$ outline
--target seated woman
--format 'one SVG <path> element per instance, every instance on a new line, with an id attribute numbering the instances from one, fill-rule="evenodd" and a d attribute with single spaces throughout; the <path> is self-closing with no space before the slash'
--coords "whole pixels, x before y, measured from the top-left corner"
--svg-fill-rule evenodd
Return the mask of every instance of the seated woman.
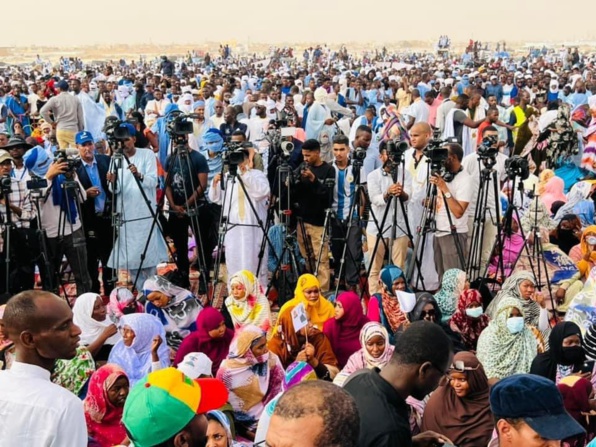
<path id="1" fill-rule="evenodd" d="M 434 296 L 441 312 L 441 323 L 444 323 L 448 321 L 456 310 L 457 300 L 462 292 L 469 287 L 469 283 L 467 283 L 467 276 L 465 272 L 459 269 L 449 269 L 444 274 L 441 283 L 441 289 Z"/>
<path id="2" fill-rule="evenodd" d="M 462 341 L 467 349 L 471 351 L 476 351 L 478 339 L 483 330 L 488 326 L 489 320 L 487 316 L 483 313 L 482 302 L 482 295 L 476 290 L 472 289 L 468 289 L 461 294 L 458 300 L 457 309 L 449 321 L 449 325 L 452 330 L 460 335 Z"/>
<path id="3" fill-rule="evenodd" d="M 596 265 L 596 225 L 592 225 L 585 228 L 581 236 L 580 243 L 572 248 L 569 253 L 569 257 L 576 263 L 581 275 L 582 280 L 586 281 L 590 272 Z"/>
<path id="4" fill-rule="evenodd" d="M 144 306 L 137 301 L 133 293 L 127 287 L 116 287 L 111 291 L 108 306 L 108 314 L 110 319 L 116 324 L 118 324 L 121 317 L 132 313 L 144 313 Z"/>
<path id="5" fill-rule="evenodd" d="M 106 364 L 94 372 L 89 382 L 88 393 L 83 403 L 89 436 L 102 447 L 110 447 L 127 442 L 127 435 L 122 422 L 123 407 L 129 392 L 129 382 L 125 372 L 115 364 Z"/>
<path id="6" fill-rule="evenodd" d="M 449 381 L 440 386 L 431 394 L 424 410 L 421 431 L 430 430 L 443 435 L 450 439 L 457 447 L 473 447 L 486 446 L 491 438 L 494 427 L 494 423 L 489 402 L 489 386 L 487 376 L 482 365 L 474 354 L 469 352 L 458 352 L 453 359 L 453 365 L 449 372 Z"/>
<path id="7" fill-rule="evenodd" d="M 594 224 L 594 220 L 595 210 L 594 201 L 590 199 L 594 187 L 592 183 L 588 181 L 580 181 L 573 185 L 573 186 L 567 195 L 567 202 L 558 211 L 554 218 L 555 222 L 559 222 L 562 217 L 567 214 L 574 214 L 578 216 L 583 227 L 587 227 Z"/>
<path id="8" fill-rule="evenodd" d="M 561 379 L 557 386 L 561 394 L 566 411 L 585 429 L 589 436 L 593 436 L 585 414 L 593 412 L 594 406 L 594 390 L 591 382 L 584 377 L 576 375 L 572 375 Z M 584 447 L 586 440 L 586 434 L 569 439 L 565 439 L 561 445 L 568 447 Z"/>
<path id="9" fill-rule="evenodd" d="M 360 341 L 361 349 L 351 355 L 346 365 L 332 382 L 341 387 L 350 375 L 356 371 L 366 368 L 370 369 L 375 368 L 383 368 L 390 360 L 394 350 L 394 346 L 389 343 L 389 335 L 384 326 L 377 322 L 368 322 L 363 327 L 360 333 Z"/>
<path id="10" fill-rule="evenodd" d="M 231 295 L 226 298 L 225 305 L 222 310 L 225 318 L 229 316 L 232 324 L 227 326 L 237 330 L 247 325 L 254 325 L 260 328 L 267 333 L 271 327 L 271 314 L 269 301 L 265 295 L 263 287 L 251 272 L 247 270 L 242 270 L 231 277 L 229 283 L 230 283 Z"/>
<path id="11" fill-rule="evenodd" d="M 524 239 L 521 232 L 517 216 L 514 213 L 511 220 L 511 234 L 505 233 L 502 254 L 499 253 L 500 246 L 495 245 L 496 252 L 492 257 L 488 269 L 488 274 L 491 278 L 495 278 L 499 282 L 503 282 L 510 274 L 524 246 Z M 501 266 L 503 267 L 503 271 L 501 273 Z"/>
<path id="12" fill-rule="evenodd" d="M 176 366 L 181 363 L 187 354 L 195 352 L 201 352 L 207 355 L 212 362 L 212 370 L 213 376 L 215 376 L 223 360 L 227 357 L 234 334 L 233 330 L 226 328 L 223 316 L 220 311 L 212 307 L 206 307 L 199 315 L 197 319 L 197 330 L 185 338 L 176 353 L 174 364 Z"/>
<path id="13" fill-rule="evenodd" d="M 112 348 L 121 338 L 117 328 L 107 316 L 106 308 L 100 295 L 93 293 L 85 293 L 78 297 L 73 307 L 73 322 L 81 329 L 80 344 L 86 346 L 96 362 L 106 362 Z"/>
<path id="14" fill-rule="evenodd" d="M 341 292 L 337 298 L 335 306 L 335 316 L 326 322 L 323 329 L 323 333 L 327 336 L 338 361 L 339 367 L 343 368 L 346 364 L 350 356 L 361 348 L 359 337 L 362 328 L 369 320 L 363 313 L 360 297 L 354 292 Z"/>
<path id="15" fill-rule="evenodd" d="M 549 241 L 559 247 L 565 254 L 569 255 L 572 248 L 580 243 L 580 239 L 582 234 L 582 229 L 581 222 L 577 216 L 573 214 L 567 214 L 562 217 L 556 229 L 552 230 L 549 236 Z"/>
<path id="16" fill-rule="evenodd" d="M 502 379 L 518 373 L 528 373 L 534 358 L 538 352 L 536 337 L 530 327 L 525 323 L 523 307 L 519 299 L 512 297 L 506 297 L 500 300 L 493 318 L 488 325 L 480 335 L 477 346 L 477 357 L 483 366 L 488 379 Z"/>
<path id="17" fill-rule="evenodd" d="M 309 322 L 318 329 L 322 330 L 324 323 L 335 315 L 334 307 L 320 292 L 320 284 L 316 276 L 309 274 L 303 274 L 298 279 L 294 294 L 294 298 L 285 303 L 280 310 L 279 315 L 280 317 L 288 311 L 300 303 L 304 304 Z"/>
<path id="18" fill-rule="evenodd" d="M 231 422 L 228 417 L 224 412 L 217 410 L 208 411 L 206 415 L 208 423 L 206 434 L 206 447 L 241 447 L 242 444 L 235 442 L 231 427 Z"/>
<path id="19" fill-rule="evenodd" d="M 559 201 L 566 202 L 567 198 L 564 193 L 564 186 L 565 188 L 564 180 L 556 176 L 549 179 L 544 187 L 544 192 L 539 196 L 547 211 L 552 215 L 551 207 L 554 202 Z"/>
<path id="20" fill-rule="evenodd" d="M 280 392 L 284 376 L 284 370 L 277 355 L 268 351 L 266 333 L 256 326 L 248 325 L 240 330 L 233 340 L 228 357 L 222 362 L 216 377 L 223 382 L 229 393 L 229 403 L 233 406 L 236 430 L 243 436 L 254 441 L 257 424 L 265 405 Z"/>
<path id="21" fill-rule="evenodd" d="M 331 381 L 339 371 L 337 360 L 331 346 L 329 341 L 325 335 L 310 323 L 305 327 L 296 332 L 294 328 L 291 312 L 292 308 L 283 314 L 280 314 L 277 324 L 276 329 L 268 343 L 269 350 L 280 358 L 284 368 L 296 361 L 302 361 L 306 362 L 314 368 L 318 378 Z"/>
<path id="22" fill-rule="evenodd" d="M 199 314 L 203 308 L 197 298 L 189 291 L 175 285 L 162 276 L 155 275 L 154 277 L 146 280 L 143 286 L 143 293 L 147 299 L 146 308 L 146 312 L 156 316 L 164 326 L 166 332 L 167 344 L 176 350 L 184 338 L 196 329 L 196 321 Z"/>
<path id="23" fill-rule="evenodd" d="M 542 376 L 551 380 L 557 384 L 563 378 L 580 371 L 586 357 L 583 347 L 582 333 L 578 325 L 572 322 L 559 322 L 552 330 L 549 339 L 549 350 L 536 356 L 531 365 L 530 373 Z"/>
<path id="24" fill-rule="evenodd" d="M 112 349 L 108 362 L 120 366 L 126 373 L 132 386 L 150 372 L 156 371 L 170 366 L 170 352 L 165 341 L 165 329 L 159 320 L 153 315 L 141 313 L 122 316 L 120 320 L 120 329 L 122 333 L 122 338 Z"/>
<path id="25" fill-rule="evenodd" d="M 388 265 L 381 270 L 379 277 L 383 287 L 382 293 L 373 295 L 368 304 L 367 315 L 370 320 L 382 323 L 388 332 L 391 344 L 395 344 L 395 336 L 398 332 L 402 331 L 410 324 L 406 313 L 402 311 L 396 292 L 401 291 L 411 293 L 406 281 L 404 272 L 398 267 L 394 265 Z"/>

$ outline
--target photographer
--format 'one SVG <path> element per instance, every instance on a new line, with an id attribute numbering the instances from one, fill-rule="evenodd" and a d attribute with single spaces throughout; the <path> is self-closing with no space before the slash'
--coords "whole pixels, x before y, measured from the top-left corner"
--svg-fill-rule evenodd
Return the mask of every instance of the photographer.
<path id="1" fill-rule="evenodd" d="M 12 165 L 12 158 L 7 151 L 0 150 L 0 181 L 2 191 L 0 195 L 0 214 L 2 225 L 2 249 L 4 253 L 3 257 L 6 261 L 7 224 L 12 224 L 11 245 L 10 255 L 11 269 L 9 279 L 9 284 L 5 284 L 5 264 L 0 272 L 0 291 L 5 291 L 13 294 L 23 290 L 33 289 L 34 285 L 34 254 L 29 244 L 30 222 L 35 216 L 35 211 L 29 197 L 29 192 L 26 188 L 26 183 L 10 176 Z M 6 193 L 8 193 L 8 199 L 10 220 L 6 208 L 7 202 Z"/>
<path id="2" fill-rule="evenodd" d="M 177 150 L 186 150 L 189 154 L 173 154 L 168 156 L 165 163 L 166 177 L 165 193 L 170 206 L 168 221 L 168 229 L 176 250 L 176 264 L 183 282 L 180 286 L 186 288 L 190 287 L 189 277 L 188 240 L 188 231 L 190 225 L 198 246 L 206 247 L 211 222 L 207 220 L 208 215 L 200 215 L 200 228 L 196 228 L 197 219 L 191 219 L 188 214 L 188 210 L 201 209 L 204 201 L 204 195 L 207 185 L 209 170 L 207 162 L 204 156 L 198 152 L 191 149 L 186 143 L 185 146 L 177 148 Z M 204 278 L 208 278 L 208 273 L 211 265 L 207 265 L 201 274 Z M 208 264 L 212 256 L 205 256 Z M 200 246 L 197 237 L 201 239 Z M 205 254 L 210 255 L 211 252 Z"/>
<path id="3" fill-rule="evenodd" d="M 252 145 L 247 148 L 249 156 L 249 165 L 251 169 L 257 169 L 264 172 L 264 168 L 262 156 L 261 156 Z M 237 130 L 232 133 L 231 138 L 231 142 L 242 145 L 246 142 L 246 138 L 245 133 L 240 130 Z"/>
<path id="4" fill-rule="evenodd" d="M 447 158 L 444 163 L 446 181 L 439 173 L 433 173 L 430 177 L 429 182 L 437 187 L 436 218 L 436 233 L 434 239 L 434 258 L 439 278 L 443 276 L 444 272 L 453 268 L 465 269 L 465 265 L 461 264 L 466 261 L 460 258 L 454 237 L 456 238 L 463 255 L 467 246 L 468 220 L 467 208 L 475 191 L 470 186 L 473 180 L 463 169 L 461 164 L 463 157 L 463 149 L 458 143 L 449 143 L 445 146 L 448 150 Z M 456 234 L 452 233 L 452 224 Z"/>
<path id="5" fill-rule="evenodd" d="M 335 160 L 333 164 L 336 172 L 332 207 L 336 214 L 336 218 L 332 222 L 332 251 L 335 262 L 335 275 L 341 286 L 355 289 L 359 281 L 360 267 L 363 255 L 362 250 L 362 232 L 360 227 L 361 209 L 355 206 L 351 226 L 347 228 L 350 218 L 349 213 L 355 200 L 358 188 L 349 155 L 349 139 L 344 135 L 337 135 L 333 141 L 333 153 Z M 346 243 L 347 248 L 342 277 L 338 277 L 340 266 Z M 359 203 L 363 206 L 365 202 L 363 196 Z"/>
<path id="6" fill-rule="evenodd" d="M 411 194 L 412 184 L 410 173 L 404 169 L 402 164 L 397 164 L 396 153 L 388 153 L 388 142 L 382 141 L 379 148 L 382 166 L 369 174 L 367 179 L 368 191 L 371 204 L 371 215 L 366 228 L 368 249 L 373 251 L 376 243 L 377 247 L 372 259 L 368 282 L 369 294 L 380 293 L 379 276 L 385 255 L 385 244 L 391 244 L 392 258 L 390 262 L 404 270 L 408 247 L 408 236 L 406 232 L 406 226 L 402 208 L 398 201 L 407 202 Z M 395 239 L 391 242 L 391 238 L 395 225 Z M 377 240 L 380 233 L 385 242 Z M 394 180 L 393 173 L 397 173 L 397 181 Z M 385 223 L 381 222 L 386 214 Z M 393 221 L 395 215 L 397 220 Z M 373 215 L 377 222 L 373 220 Z"/>
<path id="7" fill-rule="evenodd" d="M 87 199 L 86 192 L 76 175 L 75 168 L 64 152 L 57 152 L 57 156 L 49 167 L 45 177 L 48 182 L 48 187 L 44 190 L 41 208 L 41 224 L 46 233 L 49 260 L 52 274 L 59 275 L 63 256 L 65 255 L 75 278 L 77 295 L 91 291 L 92 282 L 87 267 L 87 251 L 85 241 L 85 235 L 82 230 L 81 217 L 77 210 L 76 201 L 82 202 Z M 67 182 L 76 182 L 78 188 L 67 187 Z M 58 284 L 54 283 L 54 290 L 58 290 Z"/>
<path id="8" fill-rule="evenodd" d="M 107 264 L 113 245 L 113 229 L 111 221 L 111 198 L 108 192 L 107 175 L 110 163 L 110 156 L 96 154 L 93 138 L 90 132 L 83 131 L 76 134 L 75 139 L 82 163 L 76 170 L 78 179 L 85 190 L 87 198 L 82 207 L 82 211 L 87 247 L 87 267 L 92 283 L 92 292 L 100 293 L 99 272 L 99 265 L 101 261 L 104 295 L 109 296 L 114 286 L 113 282 L 114 272 Z"/>
<path id="9" fill-rule="evenodd" d="M 330 284 L 329 259 L 329 247 L 322 238 L 324 231 L 325 210 L 331 207 L 332 201 L 331 194 L 334 188 L 329 184 L 335 180 L 335 168 L 320 159 L 320 143 L 314 139 L 309 139 L 302 144 L 302 154 L 305 162 L 295 172 L 295 178 L 299 179 L 295 186 L 295 200 L 298 205 L 299 227 L 297 231 L 300 251 L 306 262 L 307 268 L 314 272 L 319 251 L 322 246 L 322 255 L 317 277 L 320 283 L 321 291 L 328 291 Z"/>
<path id="10" fill-rule="evenodd" d="M 481 178 L 481 170 L 485 168 L 481 160 L 486 159 L 490 160 L 494 158 L 495 162 L 494 168 L 497 173 L 497 187 L 499 192 L 501 189 L 501 185 L 507 178 L 505 163 L 508 157 L 499 151 L 499 148 L 506 143 L 498 140 L 498 131 L 494 126 L 490 125 L 483 129 L 482 136 L 482 143 L 477 149 L 477 151 L 464 157 L 462 163 L 464 171 L 469 174 L 473 182 L 471 188 L 473 192 L 468 208 L 468 250 L 471 243 L 476 206 Z M 485 206 L 490 212 L 486 216 L 483 235 L 483 242 L 481 250 L 481 266 L 485 265 L 489 260 L 491 250 L 497 236 L 496 215 L 496 205 L 500 206 L 495 197 L 495 185 L 494 185 L 492 173 L 490 179 L 484 187 L 489 189 Z M 488 151 L 494 154 L 494 156 L 489 156 Z"/>

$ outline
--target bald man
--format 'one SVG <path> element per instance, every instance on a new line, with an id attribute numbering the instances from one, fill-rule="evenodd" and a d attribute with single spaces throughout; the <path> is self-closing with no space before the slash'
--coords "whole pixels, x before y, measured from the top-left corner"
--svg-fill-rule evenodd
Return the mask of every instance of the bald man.
<path id="1" fill-rule="evenodd" d="M 317 380 L 303 382 L 293 387 L 283 394 L 276 406 L 270 422 L 269 428 L 266 438 L 267 445 L 271 447 L 357 447 L 360 429 L 360 419 L 354 399 L 343 389 L 329 382 Z"/>
<path id="2" fill-rule="evenodd" d="M 69 360 L 76 357 L 81 331 L 73 322 L 73 314 L 67 303 L 52 293 L 31 290 L 19 293 L 10 299 L 5 309 L 3 317 L 4 331 L 15 344 L 16 358 L 10 370 L 0 371 L 0 413 L 2 417 L 2 424 L 0 428 L 0 447 L 17 444 L 24 447 L 45 446 L 78 447 L 87 445 L 87 431 L 82 401 L 68 390 L 50 382 L 50 375 L 57 359 Z"/>

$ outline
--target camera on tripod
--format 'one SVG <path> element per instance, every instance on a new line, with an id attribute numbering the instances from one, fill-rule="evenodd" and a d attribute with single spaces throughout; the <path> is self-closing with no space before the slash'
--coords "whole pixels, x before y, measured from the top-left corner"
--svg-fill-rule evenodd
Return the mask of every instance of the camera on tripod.
<path id="1" fill-rule="evenodd" d="M 386 142 L 386 151 L 389 163 L 390 162 L 394 167 L 402 163 L 405 152 L 409 147 L 408 143 L 404 141 L 391 140 Z"/>
<path id="2" fill-rule="evenodd" d="M 186 135 L 192 134 L 194 130 L 192 120 L 198 118 L 198 115 L 194 114 L 186 114 L 179 110 L 175 110 L 170 113 L 167 118 L 166 125 L 166 130 L 172 139 L 176 139 L 176 137 L 182 137 Z"/>
<path id="3" fill-rule="evenodd" d="M 231 175 L 235 175 L 237 172 L 238 166 L 243 163 L 246 157 L 248 152 L 248 148 L 252 146 L 250 142 L 228 142 L 224 144 L 224 150 L 222 154 L 222 158 L 223 164 L 227 166 Z"/>
<path id="4" fill-rule="evenodd" d="M 26 187 L 28 190 L 41 192 L 40 191 L 48 186 L 48 184 L 47 179 L 34 175 L 31 175 L 31 179 L 26 181 Z"/>
<path id="5" fill-rule="evenodd" d="M 54 163 L 67 163 L 66 173 L 71 173 L 75 171 L 78 167 L 82 166 L 82 161 L 78 152 L 76 149 L 67 149 L 63 150 L 57 150 L 54 155 Z"/>
<path id="6" fill-rule="evenodd" d="M 4 176 L 0 177 L 0 190 L 2 194 L 2 195 L 9 194 L 11 191 L 11 178 L 8 174 Z"/>
<path id="7" fill-rule="evenodd" d="M 506 160 L 505 165 L 505 169 L 508 176 L 510 178 L 518 177 L 522 180 L 526 180 L 529 176 L 529 163 L 527 159 L 517 155 L 513 156 Z"/>
<path id="8" fill-rule="evenodd" d="M 497 147 L 498 137 L 497 135 L 488 135 L 483 138 L 481 143 L 477 149 L 477 153 L 480 159 L 485 159 L 496 160 L 496 157 L 499 151 Z"/>
<path id="9" fill-rule="evenodd" d="M 124 141 L 134 136 L 130 134 L 130 133 L 127 127 L 122 125 L 128 123 L 120 120 L 113 116 L 109 116 L 111 117 L 106 118 L 103 130 L 106 136 L 106 138 L 109 142 Z"/>

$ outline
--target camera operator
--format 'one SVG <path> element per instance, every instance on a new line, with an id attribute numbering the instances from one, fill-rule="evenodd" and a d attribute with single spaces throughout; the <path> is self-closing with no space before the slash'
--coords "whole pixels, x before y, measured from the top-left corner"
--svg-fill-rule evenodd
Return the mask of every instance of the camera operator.
<path id="1" fill-rule="evenodd" d="M 257 169 L 263 172 L 264 170 L 263 160 L 262 157 L 251 144 L 251 146 L 247 148 L 249 156 L 249 165 L 251 169 Z M 231 142 L 234 143 L 242 144 L 246 143 L 246 138 L 245 133 L 240 130 L 235 130 L 231 136 Z"/>
<path id="2" fill-rule="evenodd" d="M 82 207 L 83 220 L 87 246 L 87 267 L 92 283 L 92 292 L 100 293 L 99 272 L 99 262 L 102 266 L 102 277 L 104 289 L 104 295 L 109 296 L 114 286 L 113 282 L 114 272 L 107 264 L 113 245 L 113 229 L 111 221 L 111 198 L 108 192 L 107 175 L 110 163 L 110 157 L 106 155 L 96 154 L 93 137 L 89 131 L 83 131 L 76 134 L 75 139 L 82 163 L 76 170 L 77 176 L 80 182 L 85 189 L 87 198 Z"/>
<path id="3" fill-rule="evenodd" d="M 371 148 L 372 136 L 372 131 L 370 127 L 365 125 L 362 125 L 357 127 L 354 141 L 352 142 L 351 153 L 353 153 L 359 148 L 366 150 L 366 157 L 363 162 L 362 177 L 361 181 L 366 183 L 368 175 L 373 171 L 381 166 L 378 149 Z"/>
<path id="4" fill-rule="evenodd" d="M 202 207 L 208 179 L 209 169 L 207 162 L 204 156 L 198 152 L 191 149 L 189 145 L 185 143 L 185 147 L 177 149 L 189 151 L 187 156 L 181 154 L 168 156 L 165 163 L 166 177 L 165 193 L 169 203 L 168 229 L 176 250 L 176 264 L 183 283 L 179 285 L 185 288 L 190 288 L 189 274 L 190 270 L 188 255 L 188 231 L 190 225 L 195 239 L 201 238 L 201 247 L 205 247 L 211 222 L 207 222 L 207 216 L 199 216 L 200 222 L 200 231 L 196 226 L 196 219 L 191 219 L 188 214 L 188 208 Z M 210 264 L 201 272 L 207 283 Z M 212 256 L 206 256 L 206 260 L 210 260 Z"/>
<path id="5" fill-rule="evenodd" d="M 330 208 L 332 204 L 332 197 L 333 187 L 329 184 L 335 180 L 335 169 L 327 163 L 321 160 L 320 151 L 320 143 L 314 139 L 307 139 L 302 146 L 302 154 L 305 162 L 295 171 L 295 178 L 299 179 L 295 186 L 295 200 L 298 205 L 299 227 L 297 231 L 300 251 L 306 262 L 308 269 L 314 269 L 316 264 L 319 251 L 322 245 L 322 255 L 317 277 L 320 283 L 321 292 L 329 291 L 330 282 L 329 261 L 329 247 L 323 239 L 325 214 L 326 209 Z"/>
<path id="6" fill-rule="evenodd" d="M 445 204 L 447 205 L 455 231 L 455 236 L 464 255 L 467 244 L 468 222 L 468 214 L 467 209 L 474 193 L 471 187 L 472 179 L 463 169 L 461 164 L 463 157 L 463 149 L 458 143 L 449 143 L 445 146 L 448 150 L 448 155 L 444 163 L 446 181 L 438 172 L 430 175 L 429 182 L 437 187 L 436 220 L 436 232 L 433 243 L 434 249 L 434 258 L 439 278 L 443 276 L 444 272 L 453 268 L 466 269 L 459 257 L 456 243 L 453 236 Z"/>
<path id="7" fill-rule="evenodd" d="M 505 141 L 498 141 L 498 130 L 491 125 L 484 128 L 482 134 L 482 142 L 477 151 L 464 157 L 462 163 L 465 172 L 470 175 L 473 183 L 471 187 L 474 192 L 468 207 L 468 250 L 471 243 L 471 239 L 473 231 L 474 218 L 476 210 L 477 192 L 479 188 L 481 179 L 481 169 L 484 169 L 484 165 L 480 166 L 481 158 L 478 151 L 487 150 L 496 152 L 495 158 L 496 162 L 494 168 L 497 173 L 497 187 L 499 192 L 501 189 L 501 185 L 507 178 L 505 163 L 508 157 L 499 151 L 499 148 L 505 145 Z M 487 200 L 485 205 L 488 209 L 490 214 L 486 216 L 483 235 L 483 244 L 481 250 L 481 265 L 485 265 L 489 261 L 491 250 L 497 235 L 496 216 L 495 212 L 499 197 L 495 198 L 493 179 L 492 174 L 489 181 L 485 186 L 488 190 Z"/>
<path id="8" fill-rule="evenodd" d="M 349 139 L 344 135 L 336 135 L 333 141 L 333 152 L 335 160 L 333 164 L 336 172 L 332 207 L 336 214 L 336 218 L 332 222 L 332 251 L 335 262 L 335 273 L 340 286 L 346 286 L 354 291 L 359 281 L 360 267 L 363 255 L 362 248 L 362 232 L 360 227 L 361 209 L 354 207 L 354 214 L 350 228 L 346 228 L 350 218 L 349 213 L 353 203 L 356 199 L 356 194 L 358 190 L 349 156 Z M 346 242 L 347 248 L 342 278 L 337 277 Z M 359 203 L 364 206 L 364 199 Z"/>
<path id="9" fill-rule="evenodd" d="M 76 175 L 75 169 L 69 169 L 69 161 L 63 156 L 54 159 L 48 170 L 45 177 L 48 182 L 48 186 L 43 193 L 41 209 L 41 223 L 46 232 L 49 262 L 51 266 L 51 271 L 54 276 L 59 274 L 63 256 L 65 255 L 75 278 L 77 295 L 91 291 L 92 282 L 87 267 L 87 251 L 85 241 L 85 236 L 82 229 L 81 218 L 78 214 L 75 200 L 82 202 L 87 199 L 85 190 Z M 76 198 L 72 196 L 76 190 L 72 191 L 67 196 L 67 190 L 62 186 L 68 181 L 76 181 L 79 186 L 78 191 L 80 195 Z M 58 284 L 54 284 L 54 289 L 58 291 Z"/>
<path id="10" fill-rule="evenodd" d="M 394 159 L 395 154 L 388 153 L 388 142 L 382 141 L 379 148 L 382 166 L 369 174 L 367 179 L 368 191 L 371 204 L 371 213 L 377 219 L 376 224 L 371 215 L 366 228 L 368 249 L 373 250 L 380 232 L 387 245 L 392 244 L 391 248 L 392 256 L 390 262 L 404 270 L 408 247 L 408 240 L 404 215 L 398 201 L 407 202 L 411 194 L 412 182 L 410 174 L 401 164 L 397 165 Z M 381 292 L 381 288 L 379 284 L 379 275 L 385 255 L 385 245 L 382 240 L 378 242 L 376 251 L 371 261 L 371 266 L 368 281 L 370 295 Z M 386 218 L 382 229 L 378 228 L 381 224 L 386 211 Z M 397 182 L 394 181 L 393 173 L 397 170 Z M 395 239 L 391 241 L 393 230 L 395 224 Z M 396 214 L 396 222 L 392 221 Z"/>
<path id="11" fill-rule="evenodd" d="M 5 280 L 5 264 L 0 271 L 0 291 L 5 291 L 13 293 L 34 288 L 34 253 L 29 243 L 29 237 L 30 222 L 35 216 L 35 211 L 29 197 L 29 192 L 26 188 L 26 183 L 10 176 L 12 165 L 12 158 L 8 152 L 0 149 L 0 181 L 1 185 L 0 204 L 0 217 L 2 224 L 2 250 L 6 260 L 6 232 L 9 221 L 6 206 L 5 190 L 9 189 L 8 200 L 10 212 L 10 222 L 16 230 L 11 233 L 11 270 L 8 284 L 4 284 Z"/>

